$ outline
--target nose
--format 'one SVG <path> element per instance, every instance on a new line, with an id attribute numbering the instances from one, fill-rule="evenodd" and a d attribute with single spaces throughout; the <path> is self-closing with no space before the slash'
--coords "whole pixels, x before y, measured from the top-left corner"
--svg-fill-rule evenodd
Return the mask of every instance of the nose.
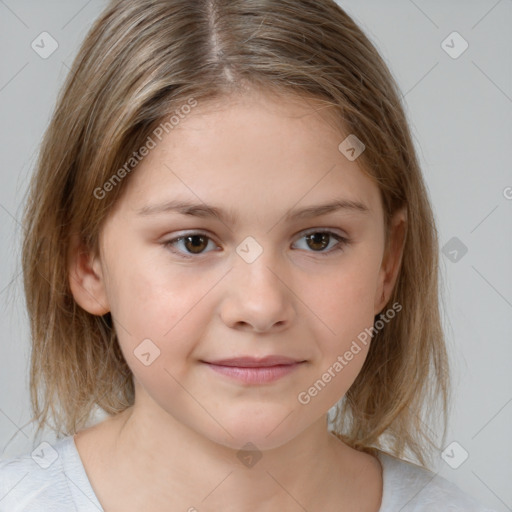
<path id="1" fill-rule="evenodd" d="M 220 314 L 223 321 L 227 326 L 236 329 L 243 329 L 261 333 L 269 331 L 274 333 L 288 328 L 293 321 L 295 314 L 292 286 L 288 283 L 290 274 L 283 272 L 282 266 L 278 266 L 273 258 L 264 251 L 254 262 L 248 263 L 240 258 L 236 259 L 232 270 L 224 283 L 224 296 L 221 306 Z"/>

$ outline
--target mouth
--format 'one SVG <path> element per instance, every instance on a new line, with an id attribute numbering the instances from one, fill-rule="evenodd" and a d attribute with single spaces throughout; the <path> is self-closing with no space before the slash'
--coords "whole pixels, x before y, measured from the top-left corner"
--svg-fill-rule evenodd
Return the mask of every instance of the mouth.
<path id="1" fill-rule="evenodd" d="M 262 358 L 258 358 L 244 356 L 235 358 L 212 361 L 201 361 L 215 372 L 223 375 L 231 379 L 237 380 L 249 384 L 262 384 L 272 382 L 292 373 L 305 364 L 306 360 L 299 360 L 283 356 L 269 356 Z"/>

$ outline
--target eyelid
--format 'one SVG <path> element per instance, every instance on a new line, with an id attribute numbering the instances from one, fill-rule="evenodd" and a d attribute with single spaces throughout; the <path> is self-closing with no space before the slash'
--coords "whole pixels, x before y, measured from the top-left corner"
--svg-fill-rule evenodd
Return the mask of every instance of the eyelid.
<path id="1" fill-rule="evenodd" d="M 338 228 L 320 227 L 315 227 L 300 231 L 295 236 L 295 243 L 306 236 L 316 233 L 327 233 L 337 240 L 337 243 L 334 247 L 327 251 L 305 251 L 315 255 L 322 256 L 326 256 L 351 244 L 352 240 L 346 235 L 337 233 Z M 201 258 L 210 252 L 215 252 L 213 251 L 209 251 L 196 254 L 182 252 L 174 249 L 172 244 L 180 241 L 188 236 L 204 236 L 219 246 L 214 237 L 209 231 L 198 229 L 196 230 L 188 230 L 183 233 L 173 237 L 173 238 L 163 242 L 164 247 L 168 247 L 172 252 L 186 259 Z"/>
<path id="2" fill-rule="evenodd" d="M 186 259 L 199 258 L 204 257 L 209 251 L 202 253 L 197 254 L 187 253 L 174 249 L 173 244 L 180 241 L 188 236 L 204 236 L 215 243 L 218 247 L 219 245 L 215 240 L 215 239 L 210 232 L 202 230 L 189 230 L 184 233 L 179 234 L 171 239 L 162 242 L 163 246 L 181 257 Z"/>
<path id="3" fill-rule="evenodd" d="M 348 235 L 344 234 L 341 234 L 337 231 L 343 231 L 338 228 L 324 227 L 313 227 L 315 228 L 310 228 L 300 231 L 297 234 L 301 236 L 299 238 L 306 236 L 313 233 L 325 232 L 335 234 L 339 236 L 344 238 L 348 238 Z"/>

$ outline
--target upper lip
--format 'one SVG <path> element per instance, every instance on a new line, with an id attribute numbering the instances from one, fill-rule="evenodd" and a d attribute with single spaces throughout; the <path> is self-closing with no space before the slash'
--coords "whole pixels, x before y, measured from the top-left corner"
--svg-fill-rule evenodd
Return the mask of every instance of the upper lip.
<path id="1" fill-rule="evenodd" d="M 278 365 L 289 365 L 303 362 L 303 360 L 294 359 L 289 357 L 278 355 L 272 355 L 259 358 L 248 356 L 244 356 L 233 358 L 211 361 L 204 361 L 210 364 L 235 367 L 268 367 Z"/>

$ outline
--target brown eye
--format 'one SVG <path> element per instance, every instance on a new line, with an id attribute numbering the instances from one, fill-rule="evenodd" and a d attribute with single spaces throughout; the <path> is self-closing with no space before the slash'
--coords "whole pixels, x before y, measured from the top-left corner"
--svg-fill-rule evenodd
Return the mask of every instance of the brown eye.
<path id="1" fill-rule="evenodd" d="M 335 251 L 342 250 L 350 244 L 350 240 L 332 231 L 326 230 L 321 230 L 317 229 L 316 231 L 310 231 L 302 236 L 299 240 L 300 242 L 305 241 L 305 247 L 298 247 L 309 252 L 317 253 L 322 256 L 327 256 Z"/>
<path id="2" fill-rule="evenodd" d="M 203 233 L 194 233 L 181 236 L 162 243 L 164 247 L 184 258 L 190 258 L 194 255 L 201 255 L 210 251 L 205 251 L 209 243 L 214 241 L 210 237 Z"/>
<path id="3" fill-rule="evenodd" d="M 201 235 L 189 235 L 184 237 L 183 236 L 184 244 L 185 248 L 190 252 L 194 254 L 200 253 L 207 247 L 208 243 L 208 237 Z"/>
<path id="4" fill-rule="evenodd" d="M 331 237 L 330 233 L 322 232 L 315 233 L 305 236 L 309 247 L 314 250 L 323 250 L 329 245 L 329 241 Z"/>
<path id="5" fill-rule="evenodd" d="M 332 231 L 324 230 L 316 230 L 305 234 L 300 239 L 301 242 L 306 240 L 306 247 L 298 247 L 301 249 L 311 253 L 316 253 L 321 256 L 327 256 L 336 251 L 342 250 L 352 242 L 348 239 Z M 183 258 L 193 258 L 194 255 L 201 256 L 210 252 L 207 249 L 210 242 L 215 246 L 215 242 L 206 233 L 198 232 L 181 236 L 162 243 L 163 246 Z"/>

